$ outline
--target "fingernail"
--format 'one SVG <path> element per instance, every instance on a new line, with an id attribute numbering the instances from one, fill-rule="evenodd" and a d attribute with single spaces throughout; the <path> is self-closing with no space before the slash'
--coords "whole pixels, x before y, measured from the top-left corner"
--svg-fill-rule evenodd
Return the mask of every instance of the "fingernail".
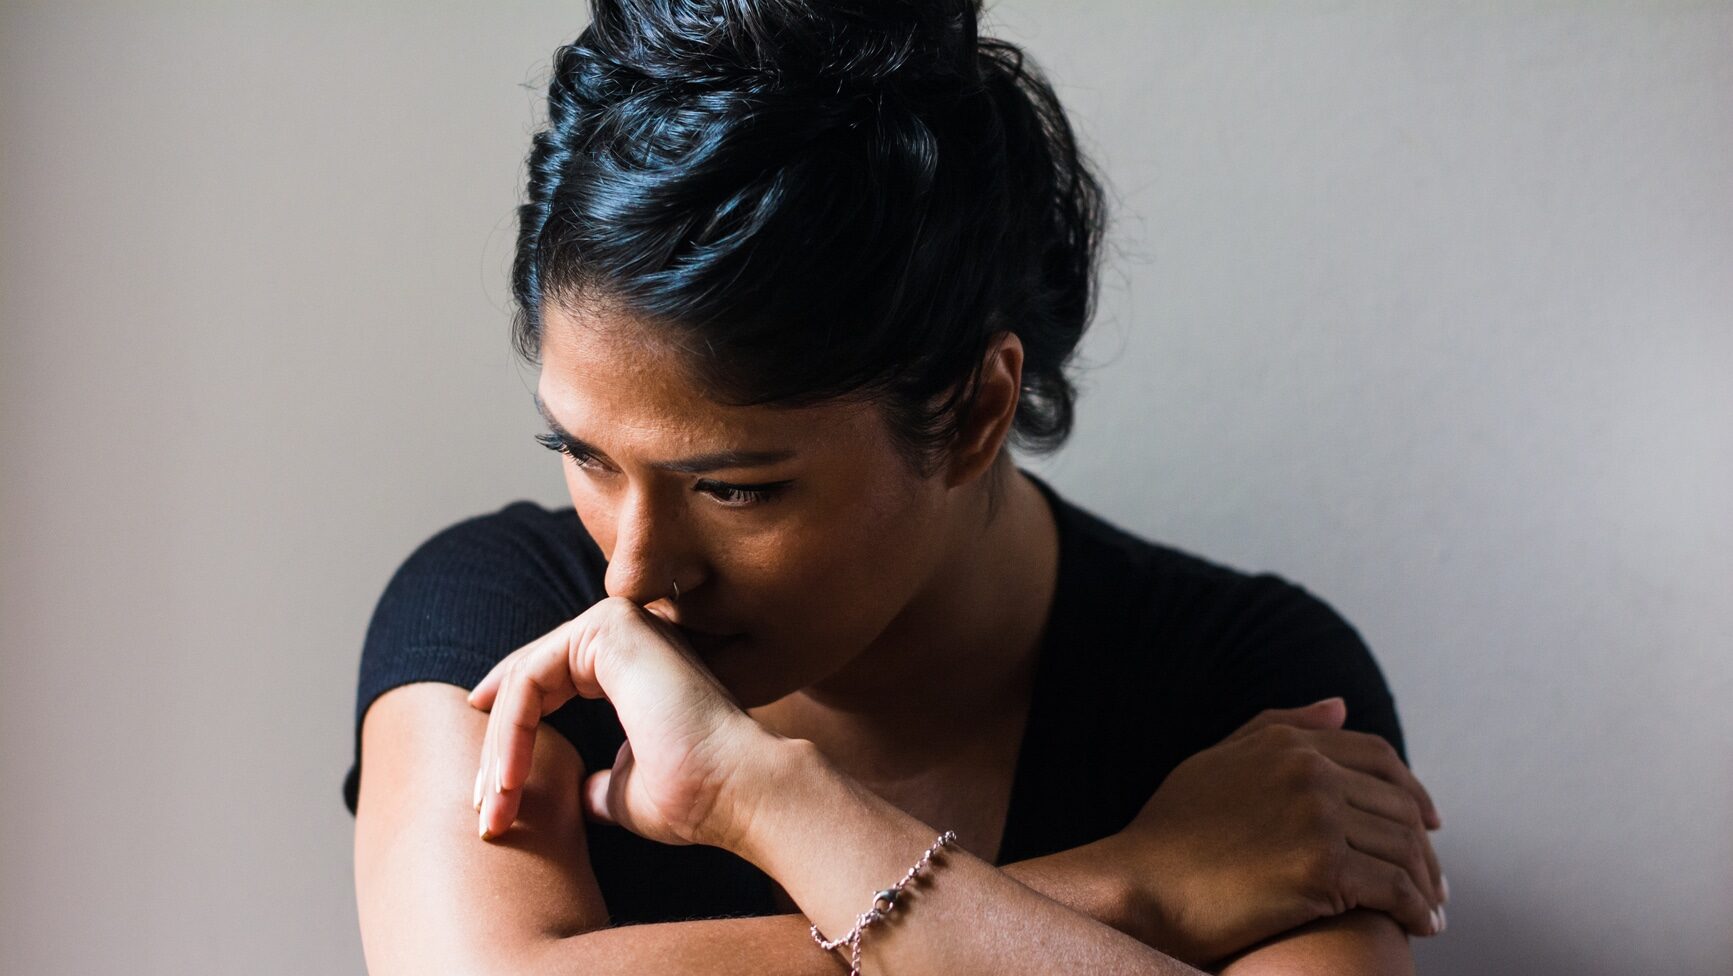
<path id="1" fill-rule="evenodd" d="M 1440 934 L 1447 928 L 1447 916 L 1444 907 L 1441 905 L 1437 910 L 1438 923 L 1437 930 Z"/>
<path id="2" fill-rule="evenodd" d="M 484 840 L 490 839 L 490 834 L 487 828 L 485 812 L 478 818 L 478 830 L 480 838 Z"/>
<path id="3" fill-rule="evenodd" d="M 1435 907 L 1429 913 L 1430 935 L 1437 935 L 1442 929 L 1442 921 L 1439 909 Z"/>
<path id="4" fill-rule="evenodd" d="M 501 779 L 501 773 L 498 763 L 495 766 L 495 793 L 498 794 L 503 792 L 503 785 Z"/>
<path id="5" fill-rule="evenodd" d="M 475 810 L 479 811 L 481 807 L 482 797 L 482 773 L 479 769 L 474 781 L 472 806 Z"/>
<path id="6" fill-rule="evenodd" d="M 1450 899 L 1450 891 L 1447 877 L 1441 873 L 1440 878 L 1440 884 L 1443 902 L 1447 903 Z"/>

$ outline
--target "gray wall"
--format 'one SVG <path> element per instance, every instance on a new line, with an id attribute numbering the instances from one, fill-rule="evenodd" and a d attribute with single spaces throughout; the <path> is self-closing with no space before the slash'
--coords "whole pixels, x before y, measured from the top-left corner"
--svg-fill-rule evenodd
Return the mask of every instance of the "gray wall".
<path id="1" fill-rule="evenodd" d="M 999 5 L 998 28 L 1046 63 L 1118 193 L 1112 256 L 1075 443 L 1040 469 L 1076 498 L 1134 529 L 1238 566 L 1283 572 L 1329 599 L 1365 633 L 1395 687 L 1416 764 L 1447 819 L 1437 841 L 1454 888 L 1449 934 L 1416 948 L 1426 973 L 1726 973 L 1733 946 L 1733 600 L 1733 8 L 1727 4 L 1025 3 Z M 433 529 L 520 497 L 562 501 L 556 463 L 531 442 L 530 375 L 506 348 L 505 283 L 521 165 L 546 57 L 580 28 L 579 3 L 501 5 L 81 5 L 35 2 L 0 11 L 0 641 L 0 816 L 0 972 L 13 973 L 361 972 L 350 876 L 350 818 L 340 802 L 360 633 L 390 569 Z"/>

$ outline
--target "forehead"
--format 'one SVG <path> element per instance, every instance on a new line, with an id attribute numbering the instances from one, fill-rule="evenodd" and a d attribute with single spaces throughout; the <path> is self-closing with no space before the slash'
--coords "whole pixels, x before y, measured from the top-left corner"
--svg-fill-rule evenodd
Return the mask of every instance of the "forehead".
<path id="1" fill-rule="evenodd" d="M 543 316 L 541 349 L 542 369 L 537 391 L 548 412 L 571 432 L 604 448 L 642 444 L 660 454 L 747 447 L 788 447 L 806 452 L 840 437 L 876 436 L 880 413 L 869 404 L 843 399 L 794 408 L 724 404 L 711 398 L 688 369 L 685 351 L 665 332 L 644 319 L 620 312 L 567 310 L 550 304 Z"/>

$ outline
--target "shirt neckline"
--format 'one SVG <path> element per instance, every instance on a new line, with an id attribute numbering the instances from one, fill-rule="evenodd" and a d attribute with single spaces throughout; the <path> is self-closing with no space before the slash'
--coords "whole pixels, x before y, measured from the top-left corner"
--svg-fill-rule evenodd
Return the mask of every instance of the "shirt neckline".
<path id="1" fill-rule="evenodd" d="M 1039 642 L 1029 706 L 1019 746 L 1001 839 L 993 862 L 997 867 L 1027 858 L 1028 834 L 1034 826 L 1029 815 L 1032 803 L 1040 789 L 1042 745 L 1053 729 L 1056 687 L 1061 655 L 1058 646 L 1071 629 L 1076 603 L 1076 533 L 1070 521 L 1068 505 L 1048 483 L 1031 472 L 1022 471 L 1040 490 L 1052 513 L 1057 537 L 1056 577 L 1053 596 Z"/>
<path id="2" fill-rule="evenodd" d="M 1076 533 L 1066 501 L 1043 479 L 1019 467 L 1041 492 L 1051 511 L 1057 535 L 1056 579 L 1053 596 L 1039 641 L 1029 707 L 1020 739 L 999 847 L 992 864 L 1000 866 L 1029 858 L 1030 832 L 1038 826 L 1031 818 L 1032 804 L 1043 788 L 1041 756 L 1048 751 L 1042 743 L 1052 735 L 1056 697 L 1054 683 L 1061 661 L 1057 647 L 1070 630 L 1077 601 L 1075 573 L 1070 571 L 1075 565 Z M 773 894 L 774 879 L 747 862 L 741 861 L 754 876 L 760 914 L 769 915 L 778 911 Z"/>

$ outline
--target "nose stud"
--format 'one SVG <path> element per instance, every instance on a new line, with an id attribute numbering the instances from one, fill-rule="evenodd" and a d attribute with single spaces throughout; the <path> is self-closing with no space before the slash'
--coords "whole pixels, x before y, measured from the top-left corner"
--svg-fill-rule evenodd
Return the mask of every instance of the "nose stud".
<path id="1" fill-rule="evenodd" d="M 677 603 L 680 593 L 677 580 L 671 580 L 672 586 L 674 592 L 673 601 Z"/>

